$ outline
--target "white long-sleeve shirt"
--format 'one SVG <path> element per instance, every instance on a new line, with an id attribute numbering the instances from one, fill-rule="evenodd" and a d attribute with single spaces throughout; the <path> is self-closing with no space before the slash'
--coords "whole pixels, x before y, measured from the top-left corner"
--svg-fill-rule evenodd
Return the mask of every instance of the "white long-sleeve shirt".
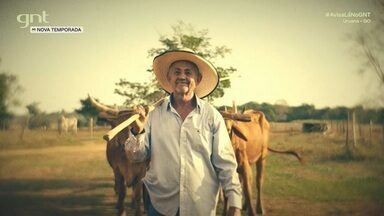
<path id="1" fill-rule="evenodd" d="M 152 203 L 156 210 L 162 214 L 172 216 L 176 214 L 178 210 L 181 216 L 197 215 L 202 216 L 215 215 L 219 189 L 219 184 L 223 187 L 229 206 L 241 208 L 242 190 L 236 170 L 237 165 L 233 149 L 222 117 L 218 111 L 208 103 L 196 97 L 197 107 L 183 120 L 172 106 L 169 96 L 163 103 L 150 113 L 145 128 L 145 132 L 137 136 L 141 146 L 137 152 L 135 158 L 151 159 L 150 167 L 143 180 L 148 190 Z"/>

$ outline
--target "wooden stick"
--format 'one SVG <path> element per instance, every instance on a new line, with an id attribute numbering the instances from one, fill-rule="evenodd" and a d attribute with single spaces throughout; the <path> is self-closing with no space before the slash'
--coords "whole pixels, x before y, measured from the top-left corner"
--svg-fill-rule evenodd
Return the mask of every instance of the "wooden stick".
<path id="1" fill-rule="evenodd" d="M 127 127 L 135 121 L 140 117 L 139 114 L 135 114 L 117 126 L 115 127 L 106 134 L 103 137 L 104 140 L 109 141 L 115 136 L 122 130 Z"/>
<path id="2" fill-rule="evenodd" d="M 251 120 L 251 116 L 246 114 L 234 113 L 222 112 L 222 111 L 220 112 L 224 119 L 225 118 L 226 118 L 234 120 L 246 122 L 250 122 Z"/>
<path id="3" fill-rule="evenodd" d="M 115 127 L 106 134 L 103 137 L 104 140 L 109 141 L 114 137 L 122 130 L 127 127 L 135 121 L 140 117 L 139 114 L 134 114 L 129 118 Z M 154 110 L 156 106 L 160 105 L 163 101 L 166 98 L 163 98 L 148 107 L 148 112 L 150 112 Z"/>

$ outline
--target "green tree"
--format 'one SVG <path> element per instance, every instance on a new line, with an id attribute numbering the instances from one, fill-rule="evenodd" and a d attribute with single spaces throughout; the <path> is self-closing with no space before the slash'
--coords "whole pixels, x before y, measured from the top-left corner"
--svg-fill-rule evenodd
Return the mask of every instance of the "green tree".
<path id="1" fill-rule="evenodd" d="M 34 116 L 42 113 L 41 109 L 39 108 L 39 104 L 38 102 L 34 102 L 32 103 L 27 105 L 26 107 L 28 111 L 28 113 L 32 116 Z"/>
<path id="2" fill-rule="evenodd" d="M 376 122 L 378 123 L 382 123 L 380 124 L 384 125 L 384 108 L 380 108 L 378 111 L 377 119 Z"/>
<path id="3" fill-rule="evenodd" d="M 116 84 L 119 88 L 115 88 L 115 93 L 119 95 L 124 96 L 126 99 L 124 103 L 124 105 L 136 105 L 146 103 L 151 103 L 155 102 L 157 98 L 156 95 L 159 95 L 159 99 L 165 95 L 161 91 L 155 90 L 154 85 L 154 83 L 150 83 L 146 82 L 144 83 L 132 82 L 128 81 L 125 79 L 120 79 L 120 81 Z"/>
<path id="4" fill-rule="evenodd" d="M 268 103 L 265 103 L 259 104 L 256 102 L 249 102 L 239 106 L 239 110 L 246 110 L 251 109 L 260 111 L 264 113 L 268 121 L 277 121 L 277 115 L 274 106 Z"/>
<path id="5" fill-rule="evenodd" d="M 338 107 L 333 108 L 330 110 L 329 111 L 327 115 L 328 115 L 329 119 L 340 120 L 347 120 L 347 118 L 349 110 L 347 107 L 342 106 L 338 106 Z"/>
<path id="6" fill-rule="evenodd" d="M 86 126 L 90 123 L 88 122 L 90 118 L 93 118 L 95 123 L 102 125 L 106 122 L 104 121 L 99 119 L 98 116 L 98 110 L 94 107 L 93 107 L 89 98 L 90 97 L 88 97 L 84 99 L 80 99 L 80 102 L 81 106 L 79 109 L 75 109 L 75 113 L 81 116 L 77 116 L 79 121 L 79 124 L 83 126 Z M 96 98 L 95 100 L 99 102 L 98 98 L 97 100 Z"/>
<path id="7" fill-rule="evenodd" d="M 153 48 L 148 51 L 148 57 L 152 58 L 166 51 L 185 48 L 188 48 L 207 59 L 216 66 L 217 72 L 221 78 L 227 78 L 237 70 L 233 67 L 224 68 L 214 63 L 215 61 L 224 57 L 232 51 L 227 46 L 213 46 L 211 43 L 211 39 L 208 35 L 208 29 L 197 30 L 190 24 L 179 21 L 176 25 L 172 26 L 173 34 L 171 35 L 162 35 L 159 40 L 161 47 L 157 48 Z M 136 83 L 121 79 L 116 85 L 119 87 L 115 89 L 115 93 L 128 98 L 125 102 L 126 105 L 130 105 L 140 103 L 152 103 L 165 95 L 165 92 L 160 87 L 153 74 L 150 82 L 142 83 Z M 212 101 L 216 98 L 224 97 L 225 89 L 230 88 L 231 84 L 230 79 L 223 79 L 219 84 L 215 91 L 210 95 L 208 96 L 208 100 Z M 152 69 L 148 69 L 147 72 L 152 72 Z"/>
<path id="8" fill-rule="evenodd" d="M 360 29 L 354 37 L 355 41 L 360 46 L 360 50 L 365 58 L 363 66 L 360 71 L 361 72 L 369 71 L 374 72 L 378 79 L 379 79 L 380 83 L 384 85 L 384 56 L 383 52 L 384 48 L 384 36 L 383 38 L 384 30 L 384 0 L 375 0 L 373 2 L 378 13 L 373 15 L 373 24 L 368 27 L 364 29 Z"/>
<path id="9" fill-rule="evenodd" d="M 28 111 L 29 117 L 28 127 L 32 129 L 33 128 L 45 128 L 49 127 L 50 121 L 47 114 L 40 109 L 39 104 L 38 102 L 34 102 L 32 103 L 27 105 L 26 107 Z"/>
<path id="10" fill-rule="evenodd" d="M 13 116 L 12 111 L 11 113 L 11 108 L 20 105 L 20 101 L 17 98 L 18 94 L 22 91 L 22 87 L 18 84 L 18 80 L 16 76 L 15 75 L 11 75 L 1 71 L 0 76 L 0 128 L 2 129 L 6 129 L 9 127 L 9 123 Z"/>
<path id="11" fill-rule="evenodd" d="M 320 109 L 316 109 L 314 113 L 312 118 L 315 119 L 322 119 L 327 120 L 325 119 L 330 119 L 329 113 L 331 109 L 328 107 L 327 107 Z"/>
<path id="12" fill-rule="evenodd" d="M 373 103 L 372 105 L 384 106 L 384 51 L 383 53 L 384 47 L 384 0 L 371 0 L 366 2 L 373 4 L 374 8 L 370 14 L 369 19 L 364 19 L 364 21 L 370 21 L 369 25 L 363 25 L 355 34 L 350 36 L 355 45 L 357 45 L 356 53 L 358 58 L 361 62 L 361 66 L 358 71 L 362 74 L 365 73 L 373 73 L 379 81 L 379 88 L 376 94 L 370 95 L 368 100 L 363 103 Z"/>
<path id="13" fill-rule="evenodd" d="M 304 104 L 303 105 L 295 107 L 291 107 L 290 111 L 287 116 L 289 121 L 300 119 L 308 119 L 312 118 L 314 113 L 315 113 L 315 109 L 314 105 Z"/>

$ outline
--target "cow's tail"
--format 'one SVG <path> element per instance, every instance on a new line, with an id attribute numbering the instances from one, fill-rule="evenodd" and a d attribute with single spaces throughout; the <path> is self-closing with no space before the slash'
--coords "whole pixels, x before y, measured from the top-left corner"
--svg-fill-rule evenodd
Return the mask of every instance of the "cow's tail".
<path id="1" fill-rule="evenodd" d="M 295 156 L 302 164 L 304 161 L 304 160 L 300 155 L 300 154 L 293 150 L 286 150 L 286 151 L 271 149 L 273 148 L 268 147 L 268 149 L 270 152 L 282 154 L 289 154 Z"/>

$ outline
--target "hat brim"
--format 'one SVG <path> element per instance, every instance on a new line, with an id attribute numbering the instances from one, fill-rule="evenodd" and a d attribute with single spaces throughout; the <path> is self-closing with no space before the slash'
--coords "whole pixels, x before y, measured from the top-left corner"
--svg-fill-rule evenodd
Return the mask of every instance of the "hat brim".
<path id="1" fill-rule="evenodd" d="M 189 61 L 195 63 L 199 70 L 202 76 L 202 79 L 198 85 L 196 86 L 195 93 L 199 98 L 203 98 L 209 95 L 215 90 L 219 83 L 219 76 L 214 66 L 210 62 L 198 55 L 194 53 L 189 51 L 179 50 L 171 50 L 163 53 L 154 58 L 153 65 L 153 69 L 157 79 L 159 83 L 166 92 L 171 93 L 173 92 L 173 89 L 167 78 L 167 74 L 170 66 L 173 62 L 182 60 Z"/>

